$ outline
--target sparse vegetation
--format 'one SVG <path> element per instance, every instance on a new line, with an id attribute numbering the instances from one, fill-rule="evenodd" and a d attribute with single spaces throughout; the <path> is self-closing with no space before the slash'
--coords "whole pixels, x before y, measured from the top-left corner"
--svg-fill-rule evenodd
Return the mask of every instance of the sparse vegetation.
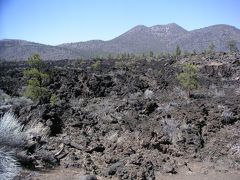
<path id="1" fill-rule="evenodd" d="M 154 55 L 153 51 L 150 51 L 149 53 L 149 57 L 152 58 L 154 57 Z"/>
<path id="2" fill-rule="evenodd" d="M 31 146 L 35 146 L 36 142 L 35 141 L 47 140 L 49 128 L 43 125 L 42 123 L 35 121 L 28 124 L 29 127 L 26 129 L 18 120 L 13 113 L 7 112 L 0 118 L 0 171 L 0 175 L 1 179 L 6 180 L 14 179 L 18 175 L 20 174 L 21 169 L 20 163 L 26 163 L 32 164 L 27 161 L 28 157 L 26 150 L 28 148 Z M 44 152 L 38 148 L 39 155 L 39 159 L 44 156 Z M 33 157 L 30 162 L 34 161 Z M 34 150 L 37 147 L 33 147 Z M 21 154 L 19 157 L 19 152 Z"/>
<path id="3" fill-rule="evenodd" d="M 206 51 L 206 52 L 208 55 L 212 55 L 215 51 L 215 45 L 212 43 L 210 43 Z"/>
<path id="4" fill-rule="evenodd" d="M 192 51 L 192 55 L 196 55 L 197 53 L 195 49 Z"/>
<path id="5" fill-rule="evenodd" d="M 151 51 L 150 51 L 147 56 L 146 60 L 149 62 L 151 62 L 154 58 L 154 53 Z"/>
<path id="6" fill-rule="evenodd" d="M 183 72 L 178 75 L 178 78 L 182 87 L 187 90 L 188 94 L 189 98 L 191 94 L 191 92 L 192 90 L 197 89 L 198 85 L 197 74 L 197 67 L 195 65 L 191 64 L 188 64 L 184 66 Z"/>
<path id="7" fill-rule="evenodd" d="M 24 76 L 27 80 L 27 86 L 25 92 L 25 96 L 35 101 L 48 96 L 49 94 L 46 84 L 49 78 L 49 75 L 43 71 L 44 64 L 40 57 L 40 55 L 36 54 L 29 58 L 28 63 L 30 67 L 30 68 L 24 71 Z"/>
<path id="8" fill-rule="evenodd" d="M 52 106 L 56 105 L 57 101 L 57 97 L 56 94 L 52 94 L 50 98 L 50 103 Z"/>
<path id="9" fill-rule="evenodd" d="M 112 54 L 108 54 L 107 59 L 112 60 L 113 58 Z"/>
<path id="10" fill-rule="evenodd" d="M 177 45 L 175 50 L 173 54 L 174 57 L 177 61 L 178 59 L 181 55 L 181 50 L 179 45 Z"/>
<path id="11" fill-rule="evenodd" d="M 98 70 L 99 69 L 101 65 L 101 62 L 102 61 L 98 60 L 93 64 L 91 66 L 93 70 Z"/>
<path id="12" fill-rule="evenodd" d="M 81 66 L 84 62 L 85 61 L 81 58 L 80 58 L 76 60 L 75 65 L 77 66 Z"/>
<path id="13" fill-rule="evenodd" d="M 234 52 L 239 52 L 236 41 L 232 40 L 228 42 L 229 51 L 233 53 Z"/>
<path id="14" fill-rule="evenodd" d="M 119 60 L 115 61 L 115 68 L 119 69 L 123 69 L 124 65 L 124 64 L 123 60 Z"/>
<path id="15" fill-rule="evenodd" d="M 232 122 L 233 118 L 234 117 L 232 112 L 229 108 L 225 107 L 223 107 L 222 118 L 223 116 L 223 122 L 226 124 L 228 124 Z"/>
<path id="16" fill-rule="evenodd" d="M 174 172 L 178 172 L 177 162 L 179 158 L 184 161 L 200 156 L 204 159 L 211 157 L 218 159 L 221 152 L 225 153 L 224 158 L 229 157 L 229 163 L 236 164 L 237 156 L 235 144 L 239 145 L 237 140 L 240 135 L 238 131 L 239 110 L 238 106 L 239 98 L 239 74 L 238 61 L 240 54 L 236 53 L 215 52 L 211 58 L 202 54 L 192 55 L 187 53 L 180 55 L 178 60 L 175 64 L 173 56 L 167 53 L 161 54 L 158 61 L 154 56 L 153 61 L 147 63 L 150 53 L 146 53 L 144 60 L 140 55 L 122 54 L 126 60 L 116 59 L 110 60 L 105 58 L 99 59 L 100 65 L 97 71 L 91 67 L 99 60 L 92 59 L 79 63 L 78 59 L 71 61 L 66 60 L 47 62 L 47 67 L 37 65 L 33 67 L 21 62 L 0 63 L 1 73 L 0 83 L 2 89 L 6 94 L 0 92 L 0 102 L 4 106 L 0 107 L 0 115 L 4 110 L 12 105 L 12 95 L 17 93 L 23 86 L 26 80 L 22 76 L 22 69 L 33 69 L 27 73 L 32 79 L 29 83 L 38 87 L 40 82 L 35 80 L 43 73 L 49 72 L 51 76 L 49 83 L 43 82 L 45 88 L 49 89 L 48 101 L 32 104 L 32 101 L 17 107 L 18 115 L 24 124 L 24 128 L 29 135 L 27 137 L 45 152 L 48 161 L 52 162 L 56 161 L 71 167 L 72 164 L 81 164 L 84 170 L 98 173 L 105 173 L 107 168 L 115 165 L 116 161 L 106 163 L 106 159 L 115 159 L 117 154 L 119 159 L 124 159 L 130 153 L 125 162 L 141 162 L 127 167 L 124 161 L 115 171 L 126 169 L 127 179 L 141 179 L 141 175 L 150 172 L 141 168 L 147 166 L 148 162 L 153 165 L 152 170 L 159 171 L 155 167 L 169 168 L 168 162 L 172 161 L 172 166 L 176 167 Z M 39 157 L 39 150 L 31 147 L 26 150 L 31 151 L 30 158 Z M 37 159 L 37 165 L 46 168 L 45 161 Z M 66 152 L 80 153 L 81 159 L 71 159 L 76 154 L 69 154 Z M 106 178 L 123 178 L 118 174 L 110 175 L 106 174 Z M 189 95 L 199 84 L 201 83 L 201 87 Z M 104 163 L 95 166 L 95 161 Z M 98 153 L 103 156 L 94 156 Z M 223 147 L 228 147 L 225 152 Z M 153 179 L 158 177 L 153 174 Z M 142 174 L 137 176 L 138 171 Z M 13 90 L 7 92 L 8 88 Z M 49 133 L 51 137 L 45 135 Z M 95 160 L 90 162 L 89 159 Z"/>
<path id="17" fill-rule="evenodd" d="M 166 117 L 162 119 L 163 126 L 163 130 L 166 135 L 168 136 L 171 143 L 176 143 L 176 137 L 179 130 L 179 124 L 175 119 L 171 118 L 168 118 Z"/>

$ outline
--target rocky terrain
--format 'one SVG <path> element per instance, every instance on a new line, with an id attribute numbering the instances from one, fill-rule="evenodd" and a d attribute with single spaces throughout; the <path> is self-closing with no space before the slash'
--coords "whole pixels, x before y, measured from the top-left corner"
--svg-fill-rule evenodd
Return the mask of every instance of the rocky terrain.
<path id="1" fill-rule="evenodd" d="M 0 101 L 1 105 L 0 110 L 1 114 L 11 109 L 19 119 L 26 127 L 33 122 L 38 121 L 50 129 L 50 134 L 46 141 L 38 141 L 38 145 L 28 150 L 28 156 L 32 158 L 30 162 L 23 164 L 25 169 L 19 179 L 50 178 L 56 177 L 77 179 L 75 175 L 78 172 L 95 175 L 100 179 L 171 179 L 167 174 L 172 174 L 171 178 L 180 179 L 188 179 L 180 173 L 190 174 L 198 171 L 203 178 L 212 177 L 212 172 L 222 173 L 221 179 L 234 177 L 225 174 L 233 172 L 236 180 L 239 175 L 240 161 L 240 53 L 217 53 L 209 55 L 200 54 L 178 58 L 177 62 L 172 57 L 162 59 L 158 61 L 141 59 L 136 61 L 131 60 L 123 61 L 111 59 L 101 60 L 99 66 L 92 66 L 96 62 L 92 60 L 85 61 L 79 60 L 48 61 L 46 70 L 50 75 L 51 79 L 48 86 L 51 91 L 57 95 L 57 101 L 55 105 L 47 101 L 41 102 L 33 102 L 21 96 L 27 81 L 23 78 L 23 70 L 27 68 L 26 62 L 0 62 Z M 191 93 L 190 98 L 181 87 L 176 75 L 181 72 L 185 63 L 194 63 L 198 68 L 198 76 L 199 88 Z M 52 168 L 59 169 L 58 175 L 46 172 Z"/>
<path id="2" fill-rule="evenodd" d="M 107 57 L 109 54 L 116 55 L 120 53 L 133 53 L 137 54 L 148 53 L 152 51 L 156 54 L 167 52 L 172 53 L 178 44 L 181 47 L 182 51 L 192 52 L 194 50 L 200 53 L 207 49 L 210 44 L 213 43 L 216 51 L 229 51 L 228 42 L 234 40 L 238 48 L 240 49 L 240 30 L 235 27 L 223 24 L 215 25 L 199 29 L 188 31 L 174 23 L 170 24 L 162 25 L 156 25 L 151 27 L 147 27 L 143 25 L 139 25 L 122 34 L 119 36 L 108 41 L 95 40 L 83 42 L 67 43 L 56 46 L 51 46 L 19 40 L 0 40 L 0 58 L 9 61 L 14 61 L 25 60 L 34 53 L 38 53 L 41 54 L 44 60 L 50 60 L 73 59 L 83 58 L 87 59 L 92 57 L 101 56 Z"/>

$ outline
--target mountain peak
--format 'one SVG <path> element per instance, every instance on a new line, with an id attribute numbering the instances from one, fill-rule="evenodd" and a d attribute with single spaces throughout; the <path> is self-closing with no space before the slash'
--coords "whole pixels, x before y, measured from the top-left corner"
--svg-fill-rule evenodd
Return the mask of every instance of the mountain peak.
<path id="1" fill-rule="evenodd" d="M 143 31 L 148 29 L 148 27 L 143 25 L 138 25 L 134 27 L 127 32 L 129 33 L 136 32 Z"/>
<path id="2" fill-rule="evenodd" d="M 182 29 L 182 27 L 175 23 L 167 23 L 169 24 L 158 25 L 154 25 L 156 26 L 169 27 L 173 28 L 176 27 L 181 27 Z M 154 27 L 154 26 L 153 25 L 153 27 Z"/>
<path id="3" fill-rule="evenodd" d="M 183 51 L 195 51 L 200 52 L 208 48 L 210 43 L 214 43 L 216 51 L 228 51 L 227 45 L 230 40 L 235 40 L 238 48 L 240 49 L 240 29 L 236 28 L 237 27 L 221 24 L 215 25 L 194 30 L 188 31 L 175 23 L 170 23 L 170 24 L 150 26 L 138 25 L 121 35 L 109 41 L 104 41 L 96 40 L 83 42 L 69 43 L 63 44 L 59 46 L 50 46 L 26 41 L 20 40 L 0 40 L 0 59 L 13 60 L 17 59 L 20 60 L 25 60 L 34 53 L 38 53 L 42 55 L 43 59 L 62 59 L 66 58 L 71 59 L 82 57 L 91 57 L 97 55 L 116 54 L 124 52 L 131 53 L 145 53 L 151 51 L 155 53 L 166 52 L 171 52 L 175 49 L 177 44 L 180 46 Z"/>
<path id="4" fill-rule="evenodd" d="M 142 25 L 138 25 L 134 27 L 125 33 L 125 35 L 135 34 L 142 33 L 148 34 L 156 36 L 166 37 L 170 35 L 170 36 L 174 36 L 178 34 L 182 34 L 188 32 L 188 31 L 183 28 L 175 23 L 169 23 L 171 24 L 160 25 L 156 25 L 149 27 Z"/>
<path id="5" fill-rule="evenodd" d="M 158 34 L 161 33 L 183 33 L 188 31 L 186 30 L 180 26 L 175 23 L 169 23 L 171 24 L 161 25 L 157 25 L 150 27 L 150 30 Z"/>

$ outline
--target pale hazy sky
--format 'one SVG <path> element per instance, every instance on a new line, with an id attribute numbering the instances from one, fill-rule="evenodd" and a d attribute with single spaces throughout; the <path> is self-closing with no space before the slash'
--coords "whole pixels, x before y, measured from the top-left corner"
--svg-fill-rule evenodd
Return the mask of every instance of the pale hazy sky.
<path id="1" fill-rule="evenodd" d="M 184 28 L 188 30 L 196 29 L 216 24 L 228 24 L 240 28 L 240 0 L 0 0 L 0 39 L 20 39 L 47 44 L 55 45 L 67 42 L 75 42 L 96 39 L 109 40 L 123 33 L 136 25 L 144 25 L 149 26 L 161 24 L 176 23 Z"/>

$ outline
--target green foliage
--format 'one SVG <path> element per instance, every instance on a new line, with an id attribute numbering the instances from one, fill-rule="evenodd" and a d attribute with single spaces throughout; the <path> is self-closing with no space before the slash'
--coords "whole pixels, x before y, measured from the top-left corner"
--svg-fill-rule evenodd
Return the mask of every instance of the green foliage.
<path id="1" fill-rule="evenodd" d="M 154 53 L 151 51 L 150 51 L 147 56 L 146 59 L 148 62 L 152 62 L 150 61 L 154 60 Z"/>
<path id="2" fill-rule="evenodd" d="M 50 103 L 52 106 L 56 105 L 57 101 L 57 97 L 56 94 L 52 94 L 50 98 Z"/>
<path id="3" fill-rule="evenodd" d="M 182 87 L 188 91 L 188 95 L 190 96 L 190 92 L 195 89 L 197 89 L 198 85 L 197 74 L 197 67 L 195 65 L 191 64 L 188 64 L 184 66 L 183 72 L 178 75 L 178 80 L 179 80 Z"/>
<path id="4" fill-rule="evenodd" d="M 149 57 L 152 58 L 154 57 L 154 54 L 151 50 L 149 53 Z"/>
<path id="5" fill-rule="evenodd" d="M 40 71 L 41 70 L 39 70 L 35 68 L 31 68 L 29 69 L 24 71 L 24 77 L 31 79 L 33 78 L 36 79 L 41 82 L 44 80 L 49 78 L 48 74 L 45 73 Z"/>
<path id="6" fill-rule="evenodd" d="M 98 70 L 99 69 L 101 65 L 101 62 L 102 61 L 98 60 L 93 64 L 91 66 L 93 70 Z"/>
<path id="7" fill-rule="evenodd" d="M 25 96 L 28 97 L 34 101 L 39 100 L 44 97 L 48 96 L 48 89 L 46 88 L 46 84 L 49 78 L 49 75 L 43 72 L 42 68 L 44 67 L 44 64 L 39 55 L 35 54 L 31 57 L 30 57 L 28 61 L 30 68 L 24 71 L 24 76 L 27 80 L 27 85 L 25 93 Z"/>
<path id="8" fill-rule="evenodd" d="M 48 90 L 47 88 L 33 85 L 28 85 L 26 88 L 25 92 L 25 96 L 33 100 L 34 101 L 40 100 L 40 99 L 48 96 Z"/>
<path id="9" fill-rule="evenodd" d="M 101 58 L 99 55 L 98 55 L 97 55 L 92 59 L 97 61 L 102 59 Z"/>
<path id="10" fill-rule="evenodd" d="M 77 59 L 75 63 L 76 66 L 80 66 L 84 64 L 84 61 L 81 57 L 80 59 Z"/>
<path id="11" fill-rule="evenodd" d="M 239 52 L 236 41 L 232 40 L 228 42 L 228 45 L 230 52 L 234 53 L 232 52 Z"/>
<path id="12" fill-rule="evenodd" d="M 28 63 L 31 68 L 35 68 L 39 70 L 43 70 L 42 69 L 44 66 L 44 64 L 39 54 L 34 54 L 29 58 L 28 59 Z"/>
<path id="13" fill-rule="evenodd" d="M 126 53 L 122 53 L 120 56 L 120 60 L 125 61 L 123 60 L 127 60 L 127 54 Z"/>
<path id="14" fill-rule="evenodd" d="M 28 81 L 28 85 L 33 86 L 41 87 L 39 86 L 41 86 L 40 81 L 34 78 L 33 79 L 29 79 Z"/>
<path id="15" fill-rule="evenodd" d="M 181 56 L 181 52 L 182 53 L 179 45 L 177 45 L 175 50 L 173 54 L 173 56 L 177 59 Z"/>

